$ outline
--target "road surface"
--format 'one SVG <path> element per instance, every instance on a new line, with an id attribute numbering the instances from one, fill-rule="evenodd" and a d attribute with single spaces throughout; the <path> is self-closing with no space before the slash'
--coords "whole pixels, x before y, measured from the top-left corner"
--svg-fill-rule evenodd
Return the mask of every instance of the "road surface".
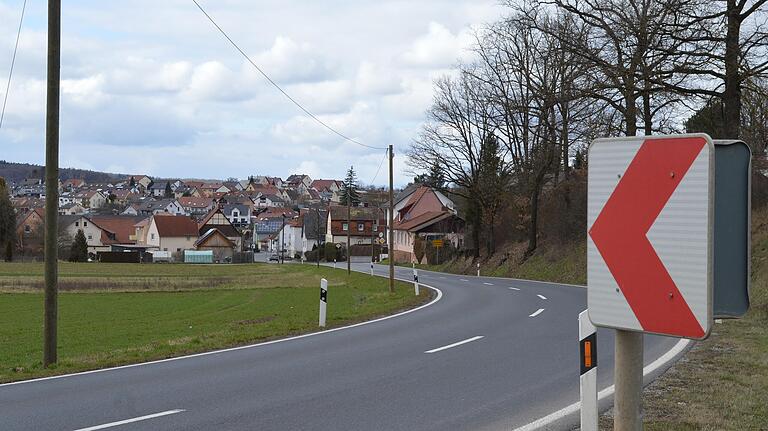
<path id="1" fill-rule="evenodd" d="M 173 430 L 514 430 L 578 400 L 578 314 L 586 307 L 586 290 L 580 287 L 515 280 L 452 275 L 420 271 L 420 281 L 440 290 L 438 300 L 416 311 L 377 322 L 290 340 L 149 364 L 0 386 L 0 430 Z M 599 388 L 611 385 L 613 345 L 611 331 L 599 331 Z M 676 344 L 676 338 L 646 337 L 646 364 L 659 357 Z M 411 269 L 397 268 L 397 277 L 411 280 Z M 354 264 L 356 270 L 368 271 L 368 264 Z M 377 265 L 376 272 L 384 275 L 388 268 Z M 329 291 L 329 309 L 333 307 L 333 289 Z"/>

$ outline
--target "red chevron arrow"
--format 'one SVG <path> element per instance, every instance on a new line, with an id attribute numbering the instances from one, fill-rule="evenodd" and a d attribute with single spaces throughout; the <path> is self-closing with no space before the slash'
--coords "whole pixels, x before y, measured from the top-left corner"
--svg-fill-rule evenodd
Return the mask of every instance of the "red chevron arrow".
<path id="1" fill-rule="evenodd" d="M 702 338 L 706 333 L 695 317 L 646 235 L 656 219 L 706 143 L 706 139 L 699 137 L 688 138 L 651 139 L 644 142 L 590 229 L 589 234 L 611 273 L 636 316 L 644 331 L 693 338 Z"/>

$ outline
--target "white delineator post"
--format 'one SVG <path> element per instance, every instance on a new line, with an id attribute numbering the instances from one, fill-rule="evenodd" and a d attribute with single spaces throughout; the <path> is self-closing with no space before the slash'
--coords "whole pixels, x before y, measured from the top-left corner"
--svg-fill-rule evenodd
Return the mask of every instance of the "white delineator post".
<path id="1" fill-rule="evenodd" d="M 480 277 L 480 264 L 478 261 L 477 266 L 477 276 Z"/>
<path id="2" fill-rule="evenodd" d="M 319 327 L 326 327 L 327 304 L 327 300 L 328 282 L 325 278 L 321 279 L 320 294 L 319 317 Z"/>
<path id="3" fill-rule="evenodd" d="M 335 270 L 337 266 L 335 265 L 337 265 L 337 261 L 338 260 L 334 259 L 334 268 Z"/>
<path id="4" fill-rule="evenodd" d="M 372 260 L 370 264 L 370 268 L 371 276 L 375 275 L 374 274 L 374 264 Z"/>
<path id="5" fill-rule="evenodd" d="M 582 431 L 598 431 L 598 422 L 597 359 L 597 342 L 596 329 L 589 319 L 588 314 L 586 310 L 579 314 L 580 364 L 580 387 L 581 407 L 580 418 Z"/>
<path id="6" fill-rule="evenodd" d="M 414 264 L 413 271 L 413 277 L 414 283 L 415 295 L 418 296 L 419 294 L 419 289 L 418 272 Z"/>

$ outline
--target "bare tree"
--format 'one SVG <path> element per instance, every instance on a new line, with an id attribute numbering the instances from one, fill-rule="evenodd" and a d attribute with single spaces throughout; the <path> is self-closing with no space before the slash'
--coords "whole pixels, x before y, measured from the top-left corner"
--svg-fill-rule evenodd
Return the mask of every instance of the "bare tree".
<path id="1" fill-rule="evenodd" d="M 444 190 L 465 199 L 470 207 L 467 211 L 473 231 L 475 257 L 479 257 L 479 242 L 483 215 L 495 210 L 493 205 L 484 200 L 489 195 L 483 192 L 481 181 L 482 163 L 489 157 L 481 157 L 484 143 L 492 138 L 491 107 L 483 92 L 482 83 L 469 71 L 473 66 L 466 66 L 456 78 L 444 77 L 435 81 L 435 98 L 432 106 L 427 113 L 427 121 L 420 135 L 413 143 L 408 153 L 410 166 L 417 171 L 427 172 L 436 164 L 440 165 L 446 183 Z M 505 163 L 505 154 L 498 154 L 501 164 Z"/>

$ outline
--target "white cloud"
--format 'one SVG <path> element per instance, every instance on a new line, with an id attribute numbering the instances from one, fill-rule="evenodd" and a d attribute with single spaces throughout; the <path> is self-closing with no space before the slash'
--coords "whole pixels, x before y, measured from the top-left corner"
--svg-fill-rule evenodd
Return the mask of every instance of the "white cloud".
<path id="1" fill-rule="evenodd" d="M 62 164 L 104 170 L 121 170 L 167 176 L 222 177 L 256 174 L 285 175 L 301 169 L 321 177 L 339 177 L 354 163 L 362 182 L 370 181 L 384 152 L 352 145 L 307 117 L 273 87 L 225 41 L 193 5 L 183 0 L 116 2 L 69 0 L 63 12 L 62 71 Z M 396 183 L 406 182 L 403 153 L 416 133 L 432 98 L 432 79 L 449 70 L 469 43 L 470 28 L 501 14 L 497 0 L 457 0 L 446 8 L 444 0 L 382 2 L 370 0 L 297 3 L 274 0 L 259 2 L 231 0 L 203 4 L 230 36 L 283 88 L 327 123 L 348 136 L 375 147 L 396 144 Z M 46 4 L 32 2 L 28 6 L 6 117 L 0 135 L 0 150 L 4 159 L 42 164 L 45 124 Z M 0 84 L 4 84 L 22 1 L 0 0 Z"/>
<path id="2" fill-rule="evenodd" d="M 466 28 L 456 34 L 454 34 L 442 24 L 435 22 L 430 22 L 429 26 L 428 33 L 416 39 L 408 51 L 405 52 L 402 57 L 406 64 L 422 67 L 437 68 L 442 68 L 449 67 L 457 62 L 458 59 L 468 56 L 468 50 L 473 42 L 470 30 Z"/>
<path id="3" fill-rule="evenodd" d="M 255 56 L 254 62 L 274 80 L 280 84 L 284 84 L 300 82 L 311 82 L 320 81 L 332 77 L 332 66 L 317 50 L 307 43 L 300 44 L 285 36 L 278 36 L 270 49 Z"/>

